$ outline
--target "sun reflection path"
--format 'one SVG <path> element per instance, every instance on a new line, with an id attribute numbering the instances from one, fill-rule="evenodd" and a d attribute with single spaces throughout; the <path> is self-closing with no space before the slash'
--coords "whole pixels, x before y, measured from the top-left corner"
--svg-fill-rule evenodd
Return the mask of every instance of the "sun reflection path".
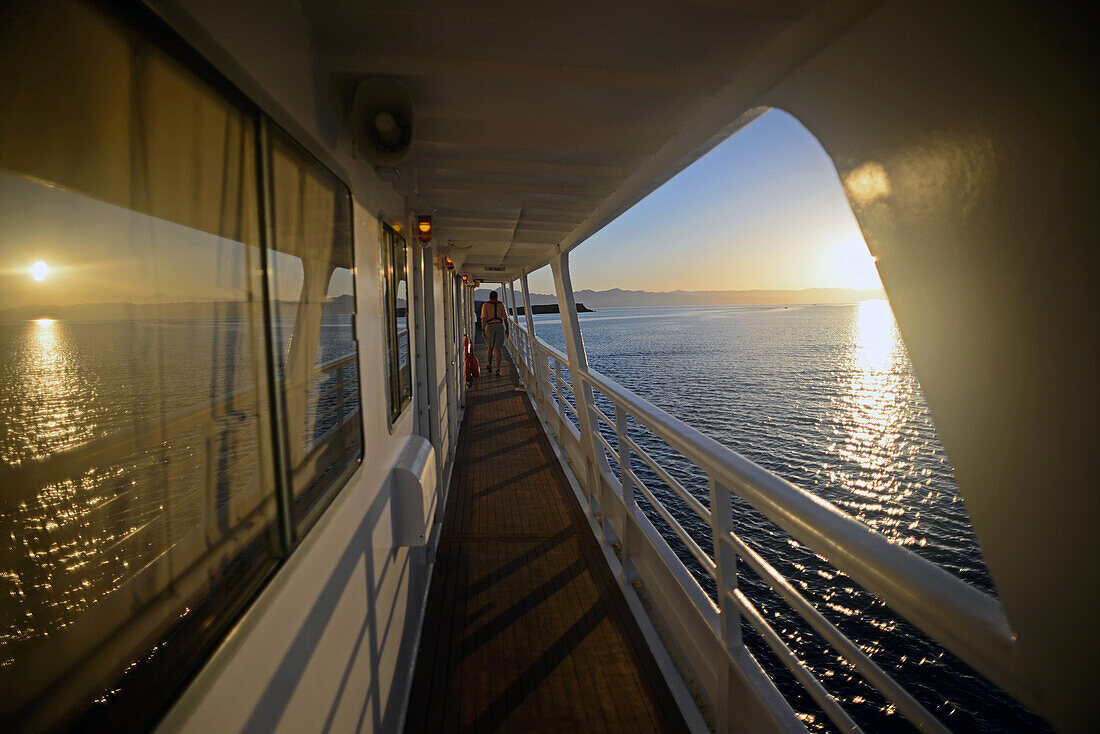
<path id="1" fill-rule="evenodd" d="M 846 510 L 900 544 L 920 543 L 908 532 L 916 525 L 914 520 L 905 518 L 906 510 L 902 503 L 911 490 L 899 480 L 907 474 L 913 457 L 902 454 L 911 442 L 902 441 L 913 400 L 912 385 L 906 376 L 904 347 L 887 301 L 866 301 L 855 312 L 852 325 L 851 349 L 846 371 L 849 375 L 839 417 L 846 436 L 838 451 L 842 458 L 860 467 L 861 471 L 836 477 L 851 495 L 849 501 L 842 503 Z"/>
<path id="2" fill-rule="evenodd" d="M 58 450 L 75 445 L 90 438 L 88 427 L 73 419 L 72 412 L 77 406 L 78 386 L 66 353 L 66 347 L 60 325 L 51 318 L 37 319 L 28 340 L 28 367 L 23 393 L 26 397 L 32 414 L 28 416 L 26 423 L 33 432 L 34 456 L 45 456 Z"/>
<path id="3" fill-rule="evenodd" d="M 862 303 L 859 308 L 854 327 L 854 361 L 861 371 L 868 374 L 891 370 L 895 365 L 899 356 L 900 338 L 893 315 L 888 302 L 884 300 L 870 300 Z"/>

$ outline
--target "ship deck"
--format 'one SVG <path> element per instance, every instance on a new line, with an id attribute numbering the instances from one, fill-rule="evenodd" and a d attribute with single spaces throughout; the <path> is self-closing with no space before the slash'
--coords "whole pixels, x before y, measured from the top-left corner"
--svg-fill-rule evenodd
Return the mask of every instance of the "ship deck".
<path id="1" fill-rule="evenodd" d="M 483 371 L 478 388 L 469 393 L 427 608 L 406 722 L 406 732 L 584 731 L 687 731 L 684 722 L 615 581 L 574 494 L 524 393 L 517 390 L 516 369 L 507 356 L 502 377 L 488 376 L 484 344 L 477 345 Z"/>

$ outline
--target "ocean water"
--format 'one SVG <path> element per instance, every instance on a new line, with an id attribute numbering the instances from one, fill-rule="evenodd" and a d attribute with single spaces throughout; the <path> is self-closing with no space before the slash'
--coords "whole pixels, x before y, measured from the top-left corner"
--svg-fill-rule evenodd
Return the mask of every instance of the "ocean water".
<path id="1" fill-rule="evenodd" d="M 944 451 L 887 302 L 871 301 L 858 304 L 607 309 L 579 315 L 589 366 L 747 458 L 833 504 L 888 537 L 987 593 L 996 594 Z M 826 616 L 954 732 L 1048 732 L 1044 723 L 742 501 L 735 501 L 735 532 L 783 574 Z M 781 636 L 867 732 L 913 731 L 913 727 L 741 563 L 738 584 Z M 745 643 L 783 691 L 811 731 L 833 731 L 832 725 L 749 625 L 743 624 Z M 648 432 L 631 432 L 633 437 L 706 506 L 708 494 L 705 475 Z M 709 529 L 639 460 L 632 467 L 694 538 L 709 538 Z M 714 583 L 652 509 L 646 513 L 713 599 Z M 535 316 L 537 335 L 564 352 L 558 315 Z"/>
<path id="2" fill-rule="evenodd" d="M 262 340 L 248 320 L 237 317 L 122 321 L 77 321 L 45 319 L 0 324 L 0 483 L 11 472 L 25 472 L 0 492 L 0 527 L 7 542 L 0 544 L 0 666 L 7 666 L 34 642 L 66 627 L 164 558 L 167 550 L 200 527 L 210 534 L 235 532 L 224 520 L 212 521 L 233 500 L 260 485 L 260 492 L 270 493 L 271 446 L 259 437 L 269 436 L 263 361 L 254 351 Z M 312 399 L 301 439 L 307 448 L 336 424 L 336 372 L 315 376 L 310 387 Z M 354 351 L 348 315 L 325 316 L 315 362 L 324 364 Z M 278 320 L 272 333 L 280 368 L 288 350 L 293 319 Z M 83 446 L 76 470 L 36 464 Z M 358 409 L 357 377 L 346 387 L 345 414 Z M 86 447 L 104 438 L 112 443 L 88 454 Z"/>
<path id="3" fill-rule="evenodd" d="M 841 306 L 613 309 L 580 316 L 591 366 L 742 454 L 832 502 L 890 537 L 984 590 L 994 593 L 945 456 L 886 303 Z M 257 385 L 254 336 L 245 320 L 199 320 L 107 322 L 32 321 L 0 325 L 0 466 L 14 467 Z M 166 541 L 202 522 L 202 489 L 211 480 L 199 429 L 165 435 L 132 453 L 60 482 L 35 488 L 29 498 L 6 487 L 0 498 L 5 535 L 17 541 L 0 546 L 0 664 L 8 664 L 23 644 L 65 626 L 152 563 Z M 740 534 L 808 596 L 817 607 L 956 732 L 1046 731 L 1038 720 L 744 504 L 736 507 Z M 744 567 L 740 586 L 868 732 L 912 730 L 842 664 Z M 216 485 L 228 488 L 243 486 L 256 474 L 263 455 L 257 448 L 255 427 L 262 418 L 254 401 L 245 399 L 218 414 L 231 427 Z M 746 626 L 746 641 L 814 731 L 829 731 L 829 723 Z M 687 486 L 705 498 L 705 478 L 660 442 L 635 436 Z M 317 362 L 326 362 L 350 351 L 348 316 L 325 317 Z M 564 350 L 556 315 L 536 316 L 539 335 Z M 671 508 L 689 530 L 704 537 L 708 530 L 665 493 Z M 280 322 L 274 330 L 276 350 L 285 355 L 290 329 Z M 685 549 L 676 550 L 708 590 L 713 590 Z M 638 464 L 634 468 L 660 493 L 656 477 Z M 326 383 L 312 385 L 316 394 L 325 393 Z"/>

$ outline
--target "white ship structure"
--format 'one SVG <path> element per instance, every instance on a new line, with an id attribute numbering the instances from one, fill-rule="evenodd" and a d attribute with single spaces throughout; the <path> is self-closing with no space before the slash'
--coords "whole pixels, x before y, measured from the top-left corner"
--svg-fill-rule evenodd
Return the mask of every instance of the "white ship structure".
<path id="1" fill-rule="evenodd" d="M 209 402 L 153 413 L 85 441 L 80 415 L 61 416 L 75 437 L 63 446 L 0 463 L 9 581 L 52 554 L 108 570 L 102 593 L 17 585 L 1 606 L 17 632 L 5 636 L 0 707 L 7 731 L 291 732 L 537 729 L 577 721 L 594 730 L 799 731 L 806 726 L 742 641 L 742 625 L 752 625 L 841 731 L 859 728 L 737 586 L 749 568 L 919 730 L 944 732 L 950 726 L 894 680 L 740 537 L 732 497 L 738 497 L 1061 732 L 1089 731 L 1097 721 L 1099 502 L 1092 454 L 1096 437 L 1097 101 L 1093 31 L 1070 5 L 841 0 L 366 2 L 347 0 L 149 0 L 143 3 L 17 0 L 0 7 L 0 168 L 6 192 L 48 203 L 23 212 L 32 224 L 112 239 L 135 265 L 127 280 L 171 283 L 173 298 L 105 298 L 133 328 L 180 313 L 232 322 L 249 357 L 245 374 L 225 374 L 226 354 L 216 351 Z M 998 595 L 984 593 L 707 437 L 588 367 L 572 294 L 570 251 L 728 136 L 772 107 L 795 115 L 830 154 L 871 252 L 948 455 Z M 560 608 L 564 651 L 517 637 L 510 644 L 546 669 L 486 655 L 527 607 L 474 609 L 474 594 L 513 582 L 550 536 L 500 535 L 517 549 L 482 578 L 472 571 L 488 524 L 524 514 L 539 498 L 524 481 L 462 468 L 495 443 L 488 396 L 530 413 L 530 445 L 548 445 L 569 501 L 586 534 L 569 536 L 607 578 L 605 612 L 634 644 L 649 703 L 636 703 L 615 680 L 598 677 L 582 698 L 528 691 L 567 663 L 583 677 L 587 608 Z M 497 287 L 511 313 L 506 379 L 466 391 L 463 339 L 475 337 L 474 285 Z M 535 338 L 526 277 L 547 264 L 553 271 L 566 351 Z M 159 365 L 164 403 L 209 362 L 173 352 L 168 338 L 128 354 Z M 692 495 L 630 433 L 646 430 L 707 476 L 708 497 Z M 706 538 L 689 535 L 633 469 L 642 460 L 710 528 Z M 446 698 L 446 652 L 477 662 L 491 696 Z M 647 517 L 661 515 L 715 584 L 706 592 Z M 10 518 L 88 498 L 77 526 Z M 331 328 L 349 347 L 335 358 L 323 353 Z M 71 610 L 63 621 L 33 626 L 56 608 Z M 466 618 L 444 605 L 467 593 Z"/>

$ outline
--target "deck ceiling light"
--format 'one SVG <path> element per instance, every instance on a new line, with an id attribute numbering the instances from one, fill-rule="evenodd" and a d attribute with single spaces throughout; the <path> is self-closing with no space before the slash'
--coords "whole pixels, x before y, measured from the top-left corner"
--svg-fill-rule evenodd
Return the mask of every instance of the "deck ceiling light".
<path id="1" fill-rule="evenodd" d="M 443 257 L 443 263 L 444 267 L 448 270 L 454 270 L 455 266 L 454 261 L 448 257 Z"/>
<path id="2" fill-rule="evenodd" d="M 417 235 L 420 242 L 425 244 L 431 241 L 432 237 L 432 220 L 431 216 L 425 215 L 421 215 L 417 217 Z"/>

